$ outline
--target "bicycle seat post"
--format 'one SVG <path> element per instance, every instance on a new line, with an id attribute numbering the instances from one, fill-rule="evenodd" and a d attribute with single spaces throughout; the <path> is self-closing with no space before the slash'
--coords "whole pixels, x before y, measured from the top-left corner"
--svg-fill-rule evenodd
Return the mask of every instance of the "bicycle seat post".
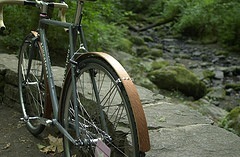
<path id="1" fill-rule="evenodd" d="M 75 23 L 73 24 L 77 25 L 80 25 L 81 23 L 82 17 L 82 13 L 84 1 L 80 0 L 78 0 L 77 5 L 77 7 L 75 17 Z"/>

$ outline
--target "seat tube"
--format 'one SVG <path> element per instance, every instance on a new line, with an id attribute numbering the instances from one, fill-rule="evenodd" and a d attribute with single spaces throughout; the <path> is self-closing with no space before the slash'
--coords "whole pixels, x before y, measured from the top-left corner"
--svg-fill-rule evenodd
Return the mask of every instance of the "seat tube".
<path id="1" fill-rule="evenodd" d="M 72 85 L 72 93 L 74 108 L 75 112 L 74 113 L 75 118 L 76 134 L 77 138 L 80 138 L 79 122 L 78 115 L 78 111 L 77 94 L 76 81 L 75 74 L 75 70 L 76 66 L 73 62 L 71 65 L 71 77 L 72 81 L 71 79 Z M 69 35 L 70 51 L 70 57 L 68 58 L 72 59 L 74 55 L 74 48 L 75 46 L 74 41 L 74 37 L 76 29 L 74 31 L 73 26 L 70 26 L 69 29 Z"/>
<path id="2" fill-rule="evenodd" d="M 42 28 L 39 29 L 40 35 L 40 40 L 41 38 L 43 52 L 45 68 L 46 68 L 46 73 L 48 81 L 50 94 L 51 98 L 52 105 L 54 117 L 56 119 L 58 119 L 58 102 L 57 95 L 55 87 L 55 85 L 52 72 L 50 59 L 49 56 L 49 52 L 46 39 L 45 30 Z"/>

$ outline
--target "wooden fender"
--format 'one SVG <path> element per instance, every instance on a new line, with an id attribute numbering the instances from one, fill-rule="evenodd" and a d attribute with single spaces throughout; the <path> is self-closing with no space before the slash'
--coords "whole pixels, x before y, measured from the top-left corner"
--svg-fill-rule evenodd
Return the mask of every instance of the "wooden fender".
<path id="1" fill-rule="evenodd" d="M 141 152 L 146 152 L 150 150 L 150 143 L 149 136 L 146 119 L 142 105 L 136 88 L 134 84 L 128 74 L 122 66 L 116 59 L 109 55 L 105 53 L 101 52 L 89 52 L 91 53 L 86 53 L 80 56 L 80 58 L 84 57 L 83 58 L 94 55 L 102 58 L 110 64 L 114 69 L 117 73 L 121 80 L 121 81 L 125 88 L 130 101 L 131 106 L 133 111 L 137 129 L 137 131 L 139 139 L 138 138 L 139 144 L 139 148 Z"/>

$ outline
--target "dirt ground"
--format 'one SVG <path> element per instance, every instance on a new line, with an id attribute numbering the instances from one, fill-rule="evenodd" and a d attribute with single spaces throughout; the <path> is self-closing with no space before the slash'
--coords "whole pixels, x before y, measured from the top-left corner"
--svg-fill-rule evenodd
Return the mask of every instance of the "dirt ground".
<path id="1" fill-rule="evenodd" d="M 47 144 L 47 140 L 46 138 L 49 133 L 49 128 L 44 131 L 39 137 L 35 137 L 31 134 L 30 134 L 26 128 L 24 123 L 20 121 L 21 116 L 22 116 L 20 112 L 15 109 L 11 108 L 10 108 L 5 105 L 0 104 L 0 156 L 3 157 L 49 157 L 54 155 L 42 153 L 38 147 L 39 143 L 41 145 L 45 145 Z"/>

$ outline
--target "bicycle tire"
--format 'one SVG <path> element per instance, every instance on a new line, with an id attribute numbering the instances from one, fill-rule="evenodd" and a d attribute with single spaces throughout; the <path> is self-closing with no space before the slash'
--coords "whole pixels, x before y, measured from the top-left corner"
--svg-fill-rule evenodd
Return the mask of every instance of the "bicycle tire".
<path id="1" fill-rule="evenodd" d="M 18 64 L 18 68 L 19 90 L 20 102 L 24 118 L 28 131 L 35 136 L 39 134 L 44 130 L 45 126 L 39 122 L 39 117 L 43 117 L 44 115 L 46 96 L 47 85 L 45 67 L 43 61 L 43 56 L 42 52 L 40 48 L 40 43 L 36 39 L 33 32 L 26 36 L 20 49 Z M 27 73 L 29 65 L 31 67 Z"/>
<path id="2" fill-rule="evenodd" d="M 102 58 L 92 55 L 84 59 L 80 58 L 76 60 L 78 64 L 75 75 L 76 79 L 78 99 L 78 108 L 83 114 L 79 115 L 80 129 L 84 130 L 89 138 L 95 138 L 99 137 L 103 138 L 102 141 L 111 148 L 111 156 L 123 156 L 138 157 L 142 155 L 139 149 L 139 141 L 138 132 L 130 101 L 125 88 L 121 82 L 121 78 L 112 66 Z M 74 124 L 75 118 L 71 112 L 75 112 L 72 105 L 72 91 L 71 72 L 69 72 L 66 78 L 62 95 L 61 104 L 61 121 L 64 128 L 70 132 L 73 137 L 76 138 L 73 122 Z M 80 146 L 76 147 L 71 145 L 70 141 L 64 136 L 63 143 L 65 156 L 68 157 L 73 155 L 80 156 L 94 156 L 96 144 Z M 100 112 L 95 112 L 102 108 L 104 120 L 100 120 L 101 118 Z M 104 139 L 105 133 L 113 140 Z M 91 79 L 90 73 L 94 73 L 94 78 Z M 97 90 L 93 88 L 94 84 L 97 86 Z M 120 113 L 121 110 L 121 115 L 115 115 L 116 113 Z M 93 83 L 94 79 L 98 83 Z M 101 101 L 101 105 L 99 105 L 98 101 Z M 114 120 L 119 123 L 114 124 Z M 105 130 L 103 126 L 105 120 Z M 87 122 L 87 125 L 82 123 Z M 86 140 L 91 142 L 91 139 Z"/>

